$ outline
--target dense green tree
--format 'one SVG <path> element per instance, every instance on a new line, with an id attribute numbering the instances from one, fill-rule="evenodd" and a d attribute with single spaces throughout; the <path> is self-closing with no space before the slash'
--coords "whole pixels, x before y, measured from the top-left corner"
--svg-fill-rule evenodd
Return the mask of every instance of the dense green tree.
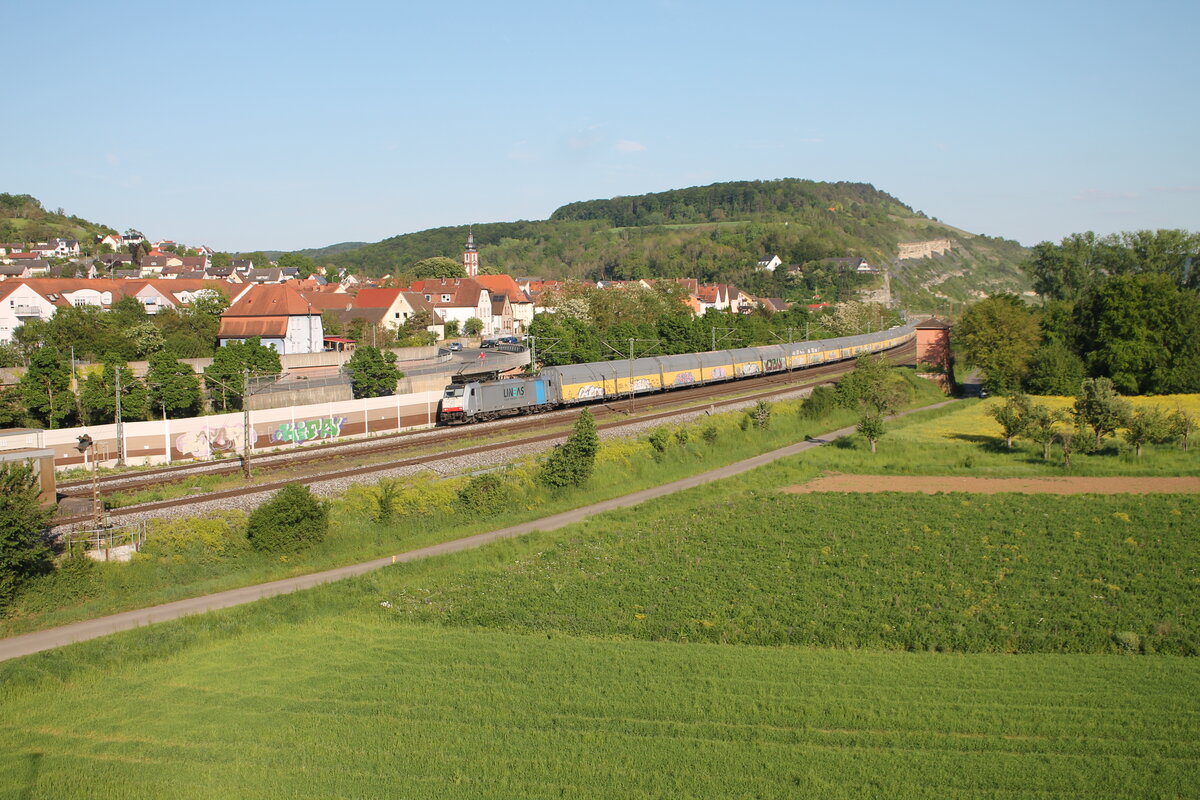
<path id="1" fill-rule="evenodd" d="M 444 325 L 444 334 L 446 339 L 454 338 L 459 336 L 459 324 L 457 320 L 447 320 Z"/>
<path id="2" fill-rule="evenodd" d="M 1030 360 L 1039 343 L 1041 336 L 1037 320 L 1021 299 L 1013 295 L 998 295 L 983 300 L 969 307 L 953 332 L 955 350 L 966 364 L 980 368 L 987 386 L 997 393 L 1008 394 L 1018 390 L 1028 370 Z"/>
<path id="3" fill-rule="evenodd" d="M 470 317 L 465 322 L 463 326 L 463 333 L 467 336 L 478 336 L 482 331 L 484 326 L 482 320 L 477 317 Z"/>
<path id="4" fill-rule="evenodd" d="M 596 455 L 599 448 L 599 441 L 594 418 L 588 409 L 584 408 L 580 412 L 572 432 L 564 443 L 556 447 L 545 462 L 539 475 L 539 480 L 545 485 L 553 489 L 560 489 L 581 486 L 587 482 L 594 470 Z"/>
<path id="5" fill-rule="evenodd" d="M 288 553 L 298 551 L 319 543 L 324 539 L 328 529 L 328 505 L 312 495 L 308 488 L 299 484 L 289 484 L 277 492 L 272 498 L 250 513 L 247 528 L 247 537 L 254 548 L 262 552 L 275 553 Z"/>
<path id="6" fill-rule="evenodd" d="M 29 422 L 29 415 L 24 404 L 23 393 L 20 385 L 0 388 L 0 428 L 25 427 Z"/>
<path id="7" fill-rule="evenodd" d="M 205 384 L 213 399 L 213 403 L 223 411 L 241 408 L 246 389 L 243 382 L 244 371 L 249 370 L 252 386 L 258 382 L 279 375 L 282 369 L 278 353 L 272 348 L 262 345 L 259 337 L 252 337 L 244 342 L 232 342 L 216 350 L 213 362 L 204 372 Z"/>
<path id="8" fill-rule="evenodd" d="M 1112 434 L 1125 425 L 1130 415 L 1130 405 L 1116 392 L 1112 380 L 1101 377 L 1082 381 L 1081 390 L 1074 403 L 1074 413 L 1080 425 L 1091 429 L 1094 435 L 1094 448 L 1099 449 L 1104 436 Z"/>
<path id="9" fill-rule="evenodd" d="M 884 416 L 894 413 L 911 399 L 911 386 L 891 366 L 890 362 L 881 355 L 863 354 L 856 359 L 854 370 L 837 382 L 836 389 L 839 404 L 850 409 L 858 408 Z"/>
<path id="10" fill-rule="evenodd" d="M 44 507 L 40 501 L 40 486 L 31 462 L 5 462 L 0 465 L 0 609 L 10 603 L 22 584 L 33 576 L 47 572 L 52 568 L 51 551 L 45 536 L 46 527 L 54 513 L 54 506 Z"/>
<path id="11" fill-rule="evenodd" d="M 1085 375 L 1085 366 L 1083 361 L 1065 342 L 1050 340 L 1043 343 L 1033 354 L 1030 360 L 1029 371 L 1025 380 L 1025 387 L 1031 394 L 1046 395 L 1071 396 L 1078 392 L 1080 384 Z"/>
<path id="12" fill-rule="evenodd" d="M 193 416 L 199 413 L 201 402 L 199 378 L 191 366 L 178 360 L 171 351 L 161 350 L 150 356 L 145 380 L 150 406 L 159 414 L 164 414 L 169 418 L 179 418 Z"/>
<path id="13" fill-rule="evenodd" d="M 409 270 L 414 279 L 421 280 L 427 279 L 454 278 L 467 278 L 462 264 L 450 258 L 441 256 L 436 256 L 418 261 Z"/>
<path id="14" fill-rule="evenodd" d="M 1077 347 L 1084 354 L 1091 375 L 1111 378 L 1118 390 L 1131 394 L 1200 392 L 1200 295 L 1192 289 L 1178 289 L 1167 275 L 1160 274 L 1115 275 L 1096 284 L 1075 306 L 1075 321 L 1078 333 Z"/>
<path id="15" fill-rule="evenodd" d="M 20 382 L 21 396 L 25 407 L 38 424 L 51 429 L 61 427 L 75 413 L 75 398 L 71 388 L 70 369 L 66 359 L 54 349 L 42 348 L 32 353 L 28 370 Z"/>
<path id="16" fill-rule="evenodd" d="M 101 371 L 90 374 L 83 382 L 80 394 L 80 400 L 86 424 L 103 424 L 116 421 L 117 385 L 119 375 L 122 421 L 138 421 L 148 418 L 148 401 L 146 386 L 134 377 L 133 372 L 118 354 L 109 354 L 104 360 Z"/>
<path id="17" fill-rule="evenodd" d="M 359 398 L 385 396 L 395 394 L 397 382 L 404 375 L 395 367 L 396 353 L 389 351 L 383 351 L 371 346 L 359 346 L 344 367 L 352 379 L 354 397 Z"/>
<path id="18" fill-rule="evenodd" d="M 1092 232 L 1071 234 L 1058 244 L 1043 242 L 1036 245 L 1023 267 L 1033 281 L 1034 289 L 1046 299 L 1073 302 L 1081 298 L 1096 285 L 1115 275 L 1151 274 L 1163 276 L 1178 288 L 1200 288 L 1200 274 L 1190 266 L 1200 252 L 1200 235 L 1181 230 L 1142 230 L 1098 237 Z"/>
<path id="19" fill-rule="evenodd" d="M 318 271 L 318 267 L 310 257 L 299 253 L 285 253 L 280 255 L 276 261 L 277 265 L 281 268 L 288 267 L 293 267 L 298 270 L 302 278 L 306 278 L 311 274 Z"/>

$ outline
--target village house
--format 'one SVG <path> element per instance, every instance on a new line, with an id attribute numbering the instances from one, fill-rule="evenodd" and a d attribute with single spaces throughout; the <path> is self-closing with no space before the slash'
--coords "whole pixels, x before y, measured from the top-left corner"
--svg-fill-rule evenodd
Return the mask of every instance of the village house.
<path id="1" fill-rule="evenodd" d="M 774 272 L 776 268 L 782 265 L 782 260 L 776 253 L 761 259 L 757 262 L 757 268 L 761 270 L 766 270 Z"/>
<path id="2" fill-rule="evenodd" d="M 97 242 L 97 253 L 103 250 L 107 247 L 114 253 L 119 251 L 123 248 L 124 244 L 121 236 L 117 234 L 108 234 L 99 238 Z"/>
<path id="3" fill-rule="evenodd" d="M 465 323 L 473 317 L 480 319 L 483 324 L 482 335 L 487 336 L 496 335 L 496 322 L 493 318 L 492 311 L 493 306 L 490 292 L 473 278 L 434 279 L 414 281 L 409 290 L 420 294 L 438 313 L 446 323 L 457 322 L 460 331 L 464 330 Z"/>
<path id="4" fill-rule="evenodd" d="M 253 337 L 259 337 L 264 345 L 272 347 L 281 354 L 321 352 L 325 344 L 320 309 L 315 307 L 297 290 L 288 285 L 269 285 L 249 286 L 238 299 L 222 314 L 218 338 L 219 346 L 225 346 L 231 342 L 241 342 Z"/>
<path id="5" fill-rule="evenodd" d="M 510 275 L 480 275 L 474 279 L 492 294 L 494 306 L 496 296 L 501 295 L 507 300 L 508 312 L 501 311 L 502 316 L 510 321 L 506 324 L 502 323 L 501 330 L 520 336 L 527 333 L 535 313 L 535 306 L 533 301 Z"/>

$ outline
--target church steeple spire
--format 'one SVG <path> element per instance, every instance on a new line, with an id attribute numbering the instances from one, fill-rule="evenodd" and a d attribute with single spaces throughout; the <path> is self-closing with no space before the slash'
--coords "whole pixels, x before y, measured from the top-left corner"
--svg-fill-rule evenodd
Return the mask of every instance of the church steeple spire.
<path id="1" fill-rule="evenodd" d="M 474 240 L 472 227 L 469 232 L 465 250 L 463 256 L 463 267 L 467 277 L 473 278 L 479 275 L 479 254 Z"/>

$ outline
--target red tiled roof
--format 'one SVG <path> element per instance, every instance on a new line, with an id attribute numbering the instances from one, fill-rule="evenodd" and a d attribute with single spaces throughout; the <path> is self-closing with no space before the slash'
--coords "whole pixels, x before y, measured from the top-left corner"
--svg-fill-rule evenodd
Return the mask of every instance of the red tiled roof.
<path id="1" fill-rule="evenodd" d="M 392 305 L 403 290 L 399 288 L 364 288 L 359 291 L 353 302 L 355 308 L 388 308 Z"/>
<path id="2" fill-rule="evenodd" d="M 289 316 L 263 316 L 259 317 L 238 317 L 230 318 L 222 317 L 218 337 L 223 338 L 243 339 L 255 336 L 275 338 L 286 336 L 288 327 Z"/>
<path id="3" fill-rule="evenodd" d="M 262 317 L 306 315 L 321 310 L 313 306 L 299 291 L 282 284 L 263 284 L 250 287 L 222 316 L 223 321 L 226 317 Z"/>
<path id="4" fill-rule="evenodd" d="M 529 302 L 527 297 L 511 276 L 504 274 L 498 275 L 479 275 L 474 279 L 491 294 L 503 294 L 512 302 Z"/>

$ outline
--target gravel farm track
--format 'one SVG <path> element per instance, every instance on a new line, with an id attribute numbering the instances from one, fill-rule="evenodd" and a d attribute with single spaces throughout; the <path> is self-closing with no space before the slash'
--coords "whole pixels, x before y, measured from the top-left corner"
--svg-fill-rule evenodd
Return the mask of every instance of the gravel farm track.
<path id="1" fill-rule="evenodd" d="M 487 423 L 394 434 L 280 452 L 257 454 L 252 459 L 254 473 L 279 472 L 282 479 L 111 509 L 108 513 L 115 522 L 186 513 L 202 513 L 223 507 L 251 508 L 271 493 L 292 482 L 310 485 L 316 493 L 333 494 L 353 482 L 427 470 L 449 473 L 494 467 L 501 460 L 545 449 L 564 436 L 580 409 L 574 408 L 537 415 L 512 418 Z M 750 404 L 762 399 L 778 399 L 829 381 L 854 368 L 851 360 L 794 371 L 636 398 L 632 411 L 626 399 L 590 406 L 603 435 L 626 435 L 673 420 Z M 98 481 L 100 494 L 129 493 L 186 482 L 200 476 L 237 474 L 243 469 L 239 459 L 227 459 L 102 476 Z M 60 483 L 60 495 L 91 499 L 91 480 Z M 56 533 L 91 523 L 91 515 L 61 516 L 54 522 Z M 916 346 L 911 342 L 888 353 L 895 364 L 914 364 Z M 485 436 L 486 443 L 456 446 L 464 440 L 479 442 Z"/>
<path id="2" fill-rule="evenodd" d="M 1025 494 L 1111 494 L 1200 493 L 1200 477 L 1189 476 L 1125 477 L 1084 477 L 1080 476 L 1035 478 L 993 478 L 985 477 L 874 475 L 835 473 L 819 477 L 800 485 L 783 488 L 783 493 L 804 494 L 818 492 L 863 493 L 891 492 L 932 494 L 962 492 L 977 494 L 1018 493 Z"/>

